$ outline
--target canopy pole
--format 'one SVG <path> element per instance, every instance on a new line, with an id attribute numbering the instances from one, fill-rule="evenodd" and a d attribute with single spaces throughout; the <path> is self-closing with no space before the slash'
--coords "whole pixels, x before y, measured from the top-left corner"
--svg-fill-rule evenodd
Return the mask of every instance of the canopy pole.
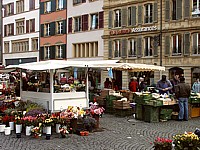
<path id="1" fill-rule="evenodd" d="M 89 107 L 89 86 L 88 81 L 89 83 L 88 72 L 88 65 L 84 65 L 86 66 L 86 106 Z"/>
<path id="2" fill-rule="evenodd" d="M 22 91 L 23 86 L 22 88 L 23 85 L 22 80 L 23 82 L 22 77 L 22 69 L 20 69 L 20 97 L 22 100 L 22 93 L 23 89 Z"/>
<path id="3" fill-rule="evenodd" d="M 54 91 L 53 78 L 54 72 L 53 74 L 53 69 L 50 69 L 50 90 L 51 104 L 51 112 L 55 111 L 54 110 L 54 102 L 53 95 Z"/>

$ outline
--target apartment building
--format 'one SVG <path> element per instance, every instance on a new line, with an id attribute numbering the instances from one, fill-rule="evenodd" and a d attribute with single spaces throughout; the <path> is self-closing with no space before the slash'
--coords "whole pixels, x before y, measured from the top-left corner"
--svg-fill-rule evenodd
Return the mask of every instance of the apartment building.
<path id="1" fill-rule="evenodd" d="M 105 19 L 104 23 L 105 27 L 104 34 L 104 59 L 119 59 L 123 62 L 152 64 L 166 66 L 166 72 L 142 72 L 138 73 L 132 72 L 121 72 L 122 83 L 122 87 L 127 88 L 130 76 L 145 76 L 150 84 L 155 83 L 159 80 L 161 74 L 166 74 L 171 79 L 175 73 L 184 74 L 187 82 L 192 84 L 195 78 L 200 76 L 200 71 L 198 61 L 200 57 L 199 52 L 199 30 L 200 19 L 199 21 L 200 13 L 199 8 L 200 0 L 166 0 L 162 1 L 156 0 L 133 0 L 135 1 L 128 0 L 124 1 L 118 0 L 104 0 L 104 13 Z"/>
<path id="2" fill-rule="evenodd" d="M 3 25 L 2 23 L 3 29 L 3 52 L 2 50 L 3 56 L 3 64 L 6 65 L 17 65 L 22 63 L 35 62 L 39 60 L 39 26 L 39 0 L 4 0 L 2 1 L 3 9 L 3 15 L 2 13 L 3 21 Z"/>
<path id="3" fill-rule="evenodd" d="M 67 28 L 66 21 L 67 10 L 66 7 L 67 1 L 65 0 L 40 0 L 40 60 L 59 59 L 65 59 L 67 58 L 66 49 L 67 40 L 66 33 Z"/>
<path id="4" fill-rule="evenodd" d="M 2 11 L 0 11 L 0 64 L 2 64 Z M 0 0 L 0 10 L 2 10 L 2 0 Z"/>

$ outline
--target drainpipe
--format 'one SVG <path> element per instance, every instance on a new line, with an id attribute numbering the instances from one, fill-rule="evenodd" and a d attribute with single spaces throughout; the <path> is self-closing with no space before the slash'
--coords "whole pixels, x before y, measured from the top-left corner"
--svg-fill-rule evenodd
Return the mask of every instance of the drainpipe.
<path id="1" fill-rule="evenodd" d="M 163 64 L 162 59 L 162 0 L 160 0 L 160 41 L 159 39 L 160 45 L 160 66 L 164 65 Z"/>

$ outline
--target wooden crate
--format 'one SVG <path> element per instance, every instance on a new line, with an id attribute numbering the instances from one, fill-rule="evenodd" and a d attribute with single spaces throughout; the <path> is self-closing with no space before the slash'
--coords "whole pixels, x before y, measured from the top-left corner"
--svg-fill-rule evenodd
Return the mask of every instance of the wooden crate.
<path id="1" fill-rule="evenodd" d="M 130 105 L 130 101 L 120 101 L 114 100 L 113 103 L 113 108 L 116 109 L 130 109 L 131 108 Z"/>
<path id="2" fill-rule="evenodd" d="M 133 111 L 130 107 L 130 109 L 113 109 L 115 110 L 114 113 L 115 111 L 115 116 L 124 117 L 128 116 L 132 116 L 133 115 Z"/>
<path id="3" fill-rule="evenodd" d="M 199 117 L 200 115 L 200 108 L 198 107 L 194 107 L 192 108 L 191 109 L 191 115 L 192 119 L 194 117 Z"/>

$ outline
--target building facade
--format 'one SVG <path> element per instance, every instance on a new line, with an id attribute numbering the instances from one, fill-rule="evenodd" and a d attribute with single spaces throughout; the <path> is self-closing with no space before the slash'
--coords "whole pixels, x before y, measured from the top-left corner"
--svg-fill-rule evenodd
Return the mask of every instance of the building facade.
<path id="1" fill-rule="evenodd" d="M 40 60 L 59 59 L 66 59 L 66 46 L 67 42 L 66 33 L 66 21 L 67 11 L 66 7 L 67 1 L 65 0 L 40 0 Z"/>
<path id="2" fill-rule="evenodd" d="M 3 9 L 3 15 L 2 13 L 3 19 L 3 25 L 2 23 L 3 29 L 3 52 L 2 50 L 3 56 L 3 64 L 6 65 L 17 65 L 22 63 L 35 62 L 39 60 L 39 26 L 39 0 L 4 0 L 2 1 Z"/>
<path id="3" fill-rule="evenodd" d="M 0 64 L 2 64 L 2 11 L 0 11 Z M 2 0 L 0 0 L 0 10 L 2 10 Z"/>
<path id="4" fill-rule="evenodd" d="M 199 52 L 198 53 L 199 34 L 198 30 L 200 21 L 199 19 L 200 15 L 199 7 L 200 1 L 196 0 L 191 1 L 185 0 L 166 0 L 162 1 L 158 0 L 133 0 L 135 1 L 128 0 L 124 1 L 118 0 L 104 0 L 104 9 L 105 17 L 104 26 L 105 24 L 104 37 L 104 59 L 118 59 L 123 62 L 152 64 L 166 66 L 166 72 L 145 72 L 141 73 L 127 72 L 121 72 L 122 80 L 122 87 L 127 88 L 130 76 L 144 76 L 148 78 L 150 84 L 156 83 L 159 79 L 161 74 L 166 74 L 170 80 L 175 73 L 182 74 L 186 77 L 186 81 L 191 84 L 193 83 L 195 77 L 199 77 L 200 69 L 198 68 Z"/>

